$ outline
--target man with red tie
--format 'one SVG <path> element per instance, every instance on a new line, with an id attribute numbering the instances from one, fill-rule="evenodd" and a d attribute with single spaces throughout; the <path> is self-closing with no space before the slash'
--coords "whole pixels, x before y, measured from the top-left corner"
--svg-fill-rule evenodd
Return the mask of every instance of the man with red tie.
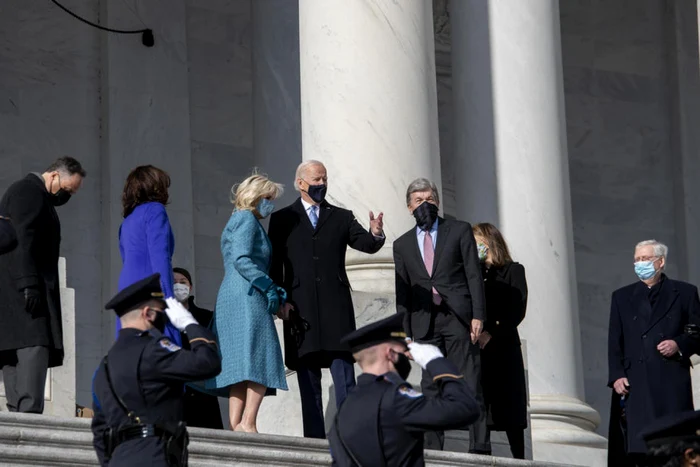
<path id="1" fill-rule="evenodd" d="M 481 371 L 478 338 L 481 333 L 485 319 L 485 305 L 483 283 L 476 243 L 469 223 L 438 217 L 439 197 L 436 186 L 424 177 L 413 181 L 407 189 L 406 200 L 409 212 L 416 218 L 416 227 L 411 229 L 395 241 L 393 246 L 396 278 L 396 295 L 397 311 L 404 314 L 404 326 L 407 337 L 415 341 L 437 346 L 458 369 L 468 382 L 482 410 L 479 420 L 469 427 L 470 453 L 491 454 L 491 447 L 487 431 L 483 397 L 480 382 Z M 444 444 L 444 432 L 432 432 L 426 434 L 426 449 L 442 449 Z M 422 389 L 425 396 L 434 397 L 438 390 L 429 375 L 423 372 Z"/>

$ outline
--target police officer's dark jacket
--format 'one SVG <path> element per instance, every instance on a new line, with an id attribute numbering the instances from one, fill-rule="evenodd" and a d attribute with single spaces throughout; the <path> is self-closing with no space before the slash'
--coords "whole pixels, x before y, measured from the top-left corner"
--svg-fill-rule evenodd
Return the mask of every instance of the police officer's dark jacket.
<path id="1" fill-rule="evenodd" d="M 428 363 L 427 370 L 440 387 L 440 397 L 428 398 L 412 389 L 411 385 L 392 372 L 380 376 L 364 373 L 358 377 L 357 385 L 345 400 L 328 435 L 334 466 L 341 467 L 356 466 L 367 467 L 424 466 L 423 439 L 424 432 L 438 429 L 442 430 L 459 428 L 474 422 L 479 416 L 479 407 L 463 377 L 459 375 L 456 367 L 444 357 Z"/>
<path id="2" fill-rule="evenodd" d="M 220 372 L 221 364 L 213 333 L 200 325 L 192 324 L 185 329 L 192 350 L 182 349 L 163 336 L 156 337 L 149 332 L 131 328 L 122 328 L 117 340 L 108 353 L 109 373 L 115 392 L 130 410 L 136 414 L 144 424 L 176 423 L 183 420 L 183 398 L 185 382 L 202 380 L 215 376 Z M 102 363 L 96 372 L 93 383 L 93 404 L 95 413 L 92 424 L 94 439 L 93 443 L 102 466 L 128 465 L 129 467 L 165 465 L 163 442 L 159 437 L 155 436 L 127 441 L 117 446 L 108 465 L 105 460 L 104 432 L 110 427 L 119 428 L 132 423 L 112 393 Z"/>

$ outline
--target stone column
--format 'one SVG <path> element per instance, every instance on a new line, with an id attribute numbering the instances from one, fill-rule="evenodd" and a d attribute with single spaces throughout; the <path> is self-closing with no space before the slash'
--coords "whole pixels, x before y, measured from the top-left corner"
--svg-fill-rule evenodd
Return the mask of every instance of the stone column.
<path id="1" fill-rule="evenodd" d="M 525 265 L 530 290 L 527 317 L 519 329 L 528 344 L 530 406 L 534 458 L 561 461 L 571 460 L 578 455 L 572 446 L 590 448 L 591 465 L 598 465 L 604 458 L 605 439 L 594 432 L 601 419 L 596 411 L 585 403 L 577 299 L 565 121 L 558 0 L 499 0 L 487 2 L 452 1 L 452 36 L 454 111 L 454 158 L 461 183 L 457 183 L 458 217 L 474 222 L 491 221 L 501 229 L 510 245 L 514 258 Z"/>
<path id="2" fill-rule="evenodd" d="M 298 195 L 293 184 L 296 167 L 302 161 L 299 71 L 299 2 L 284 0 L 254 0 L 252 4 L 252 37 L 254 141 L 255 160 L 258 167 L 273 180 L 285 184 L 285 193 L 277 203 L 281 207 L 289 204 L 295 200 Z"/>
<path id="3" fill-rule="evenodd" d="M 300 69 L 303 160 L 316 159 L 325 163 L 329 173 L 329 202 L 352 210 L 361 224 L 369 226 L 369 211 L 385 213 L 386 247 L 373 256 L 348 252 L 348 275 L 355 290 L 383 292 L 393 291 L 394 277 L 391 248 L 392 241 L 415 224 L 406 208 L 404 193 L 410 181 L 419 176 L 430 178 L 440 186 L 440 164 L 437 119 L 437 107 L 432 2 L 423 0 L 388 1 L 304 0 L 299 3 Z"/>

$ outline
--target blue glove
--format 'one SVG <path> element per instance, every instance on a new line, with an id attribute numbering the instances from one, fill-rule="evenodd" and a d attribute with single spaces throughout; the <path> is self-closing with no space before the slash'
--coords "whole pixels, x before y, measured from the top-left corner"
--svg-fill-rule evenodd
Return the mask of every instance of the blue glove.
<path id="1" fill-rule="evenodd" d="M 276 286 L 268 289 L 266 293 L 268 302 L 267 309 L 268 313 L 275 315 L 279 310 L 280 303 L 280 299 L 277 288 Z"/>
<path id="2" fill-rule="evenodd" d="M 280 304 L 282 305 L 286 303 L 287 301 L 287 294 L 285 289 L 281 287 L 277 287 L 277 291 L 279 296 Z"/>
<path id="3" fill-rule="evenodd" d="M 255 289 L 259 290 L 267 299 L 267 311 L 271 314 L 275 314 L 279 311 L 279 307 L 286 299 L 286 293 L 283 288 L 278 287 L 271 279 L 270 277 L 265 275 L 257 278 L 251 283 L 251 287 L 247 295 L 253 295 Z"/>

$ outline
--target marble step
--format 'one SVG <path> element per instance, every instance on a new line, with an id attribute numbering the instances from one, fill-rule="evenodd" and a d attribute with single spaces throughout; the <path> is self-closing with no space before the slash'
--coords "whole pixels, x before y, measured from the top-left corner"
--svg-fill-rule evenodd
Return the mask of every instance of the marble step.
<path id="1" fill-rule="evenodd" d="M 89 419 L 52 417 L 48 416 L 0 412 L 0 465 L 7 467 L 46 466 L 97 466 L 97 460 L 92 448 L 92 438 Z M 284 466 L 330 466 L 327 442 L 320 440 L 274 435 L 255 435 L 226 431 L 191 428 L 190 433 L 190 467 L 215 467 L 230 466 L 243 467 Z M 431 467 L 464 466 L 540 466 L 556 467 L 556 464 L 448 452 L 426 451 L 427 465 Z"/>

